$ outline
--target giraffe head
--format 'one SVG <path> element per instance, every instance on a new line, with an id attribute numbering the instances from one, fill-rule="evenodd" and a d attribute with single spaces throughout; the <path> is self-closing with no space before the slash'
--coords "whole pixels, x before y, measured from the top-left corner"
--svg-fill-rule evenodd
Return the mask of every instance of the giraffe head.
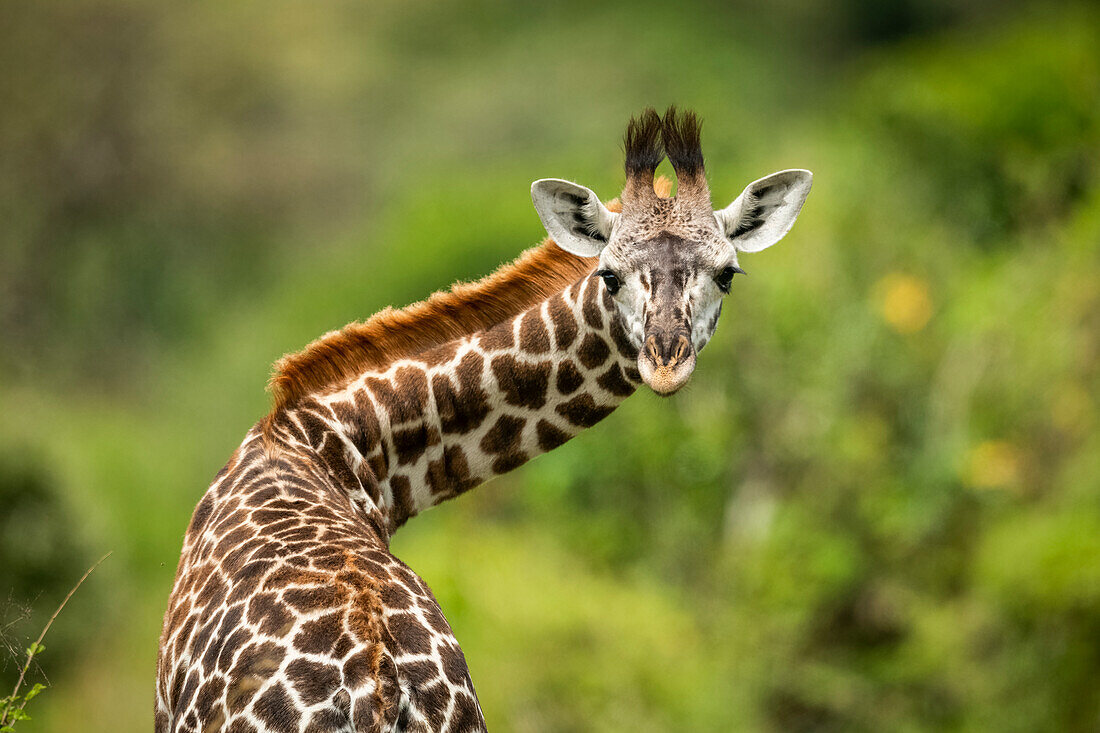
<path id="1" fill-rule="evenodd" d="M 634 346 L 638 348 L 638 367 L 644 381 L 658 394 L 669 395 L 684 386 L 694 370 L 697 354 L 714 334 L 724 297 L 730 292 L 735 274 L 744 274 L 738 263 L 739 252 L 756 253 L 774 244 L 790 230 L 811 187 L 812 174 L 804 169 L 784 170 L 750 183 L 729 206 L 713 210 L 704 170 L 699 124 L 693 112 L 679 113 L 671 106 L 662 118 L 651 108 L 629 122 L 625 137 L 626 180 L 620 213 L 611 212 L 590 189 L 562 179 L 541 179 L 531 186 L 536 210 L 551 237 L 564 250 L 582 257 L 600 257 L 595 273 L 613 302 Z M 679 187 L 674 198 L 663 198 L 654 191 L 654 171 L 666 154 L 676 173 Z"/>

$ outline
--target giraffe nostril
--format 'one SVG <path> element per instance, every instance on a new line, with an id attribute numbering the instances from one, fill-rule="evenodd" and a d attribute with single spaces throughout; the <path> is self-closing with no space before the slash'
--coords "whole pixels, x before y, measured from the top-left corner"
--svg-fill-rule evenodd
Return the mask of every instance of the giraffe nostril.
<path id="1" fill-rule="evenodd" d="M 655 336 L 650 335 L 645 342 L 645 348 L 648 355 L 655 364 L 659 366 L 663 364 L 662 360 L 661 360 Z"/>
<path id="2" fill-rule="evenodd" d="M 678 340 L 676 351 L 673 359 L 678 362 L 684 359 L 688 354 L 691 346 L 690 342 L 686 336 L 681 335 Z"/>
<path id="3" fill-rule="evenodd" d="M 693 347 L 689 337 L 682 332 L 671 335 L 658 332 L 648 336 L 644 343 L 644 352 L 649 361 L 656 367 L 667 367 L 672 368 L 691 358 Z"/>

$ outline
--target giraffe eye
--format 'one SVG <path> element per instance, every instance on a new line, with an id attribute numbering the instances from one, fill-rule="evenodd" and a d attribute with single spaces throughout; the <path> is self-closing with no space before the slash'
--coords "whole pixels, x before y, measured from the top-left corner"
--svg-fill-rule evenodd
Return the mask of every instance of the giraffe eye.
<path id="1" fill-rule="evenodd" d="M 715 275 L 715 281 L 720 290 L 725 293 L 729 293 L 734 274 L 746 274 L 744 270 L 736 266 L 731 265 L 724 268 Z"/>
<path id="2" fill-rule="evenodd" d="M 609 294 L 614 295 L 618 292 L 621 286 L 620 282 L 616 274 L 609 270 L 601 270 L 594 273 L 598 276 L 602 278 Z"/>

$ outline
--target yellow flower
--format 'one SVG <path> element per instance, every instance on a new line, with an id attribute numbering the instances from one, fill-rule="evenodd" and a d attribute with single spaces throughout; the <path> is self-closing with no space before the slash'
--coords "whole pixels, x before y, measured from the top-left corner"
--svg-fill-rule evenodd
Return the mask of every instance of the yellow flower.
<path id="1" fill-rule="evenodd" d="M 921 278 L 901 273 L 891 273 L 878 281 L 874 287 L 874 296 L 880 315 L 889 326 L 899 333 L 908 334 L 917 332 L 925 327 L 932 315 L 932 303 L 927 283 Z"/>
<path id="2" fill-rule="evenodd" d="M 1018 449 L 1011 442 L 992 440 L 980 443 L 970 451 L 966 474 L 966 481 L 972 487 L 986 489 L 1003 489 L 1015 487 L 1020 480 L 1020 458 Z"/>

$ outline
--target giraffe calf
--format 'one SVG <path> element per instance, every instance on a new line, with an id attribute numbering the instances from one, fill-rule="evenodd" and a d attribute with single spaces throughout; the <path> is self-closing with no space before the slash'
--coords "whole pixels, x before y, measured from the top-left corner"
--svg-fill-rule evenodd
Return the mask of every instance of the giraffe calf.
<path id="1" fill-rule="evenodd" d="M 696 118 L 670 108 L 663 117 L 651 109 L 631 121 L 626 134 L 626 181 L 621 204 L 605 205 L 587 188 L 559 179 L 536 180 L 531 190 L 536 209 L 551 238 L 477 283 L 463 284 L 399 311 L 389 309 L 330 334 L 275 364 L 273 411 L 254 426 L 199 502 L 188 527 L 160 641 L 156 684 L 155 729 L 176 732 L 482 731 L 486 727 L 461 649 L 428 586 L 388 550 L 391 535 L 411 517 L 561 445 L 608 415 L 643 382 L 658 394 L 672 395 L 689 380 L 698 355 L 714 333 L 723 301 L 740 269 L 737 253 L 759 251 L 781 239 L 792 226 L 810 189 L 810 172 L 788 169 L 751 183 L 733 203 L 718 211 L 711 208 Z M 667 154 L 680 184 L 675 198 L 653 172 Z"/>

